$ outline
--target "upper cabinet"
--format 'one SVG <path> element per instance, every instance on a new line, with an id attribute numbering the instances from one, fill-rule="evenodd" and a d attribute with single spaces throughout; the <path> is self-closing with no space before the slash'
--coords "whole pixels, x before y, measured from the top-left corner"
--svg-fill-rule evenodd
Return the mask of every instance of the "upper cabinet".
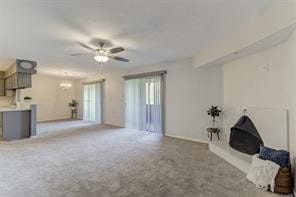
<path id="1" fill-rule="evenodd" d="M 5 96 L 5 80 L 4 79 L 0 79 L 0 96 Z"/>
<path id="2" fill-rule="evenodd" d="M 0 96 L 5 96 L 5 81 L 4 76 L 5 72 L 4 71 L 0 71 Z"/>
<path id="3" fill-rule="evenodd" d="M 7 90 L 14 90 L 18 89 L 31 88 L 32 86 L 32 82 L 31 75 L 36 73 L 37 72 L 35 68 L 36 68 L 37 64 L 36 62 L 27 60 L 23 60 L 17 59 L 10 67 L 5 73 L 4 76 L 5 82 L 4 82 L 6 91 Z"/>
<path id="4" fill-rule="evenodd" d="M 29 73 L 16 73 L 12 75 L 5 80 L 5 87 L 7 90 L 22 89 L 26 88 L 30 88 L 32 87 L 31 74 Z"/>

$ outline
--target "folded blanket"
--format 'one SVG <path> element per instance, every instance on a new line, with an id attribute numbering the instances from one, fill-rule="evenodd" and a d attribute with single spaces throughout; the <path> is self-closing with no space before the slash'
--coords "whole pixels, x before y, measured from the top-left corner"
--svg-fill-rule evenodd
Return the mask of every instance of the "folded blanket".
<path id="1" fill-rule="evenodd" d="M 268 160 L 272 161 L 281 166 L 289 166 L 290 164 L 290 159 L 289 152 L 284 150 L 277 150 L 263 146 L 261 146 L 260 149 L 259 158 L 264 160 Z"/>
<path id="2" fill-rule="evenodd" d="M 264 160 L 260 159 L 258 154 L 257 154 L 252 157 L 252 163 L 249 172 L 247 176 L 247 179 L 256 185 L 256 187 L 257 187 L 264 190 L 268 190 L 269 186 L 270 186 L 271 191 L 274 192 L 274 181 L 280 167 L 280 166 L 273 162 L 268 160 Z"/>

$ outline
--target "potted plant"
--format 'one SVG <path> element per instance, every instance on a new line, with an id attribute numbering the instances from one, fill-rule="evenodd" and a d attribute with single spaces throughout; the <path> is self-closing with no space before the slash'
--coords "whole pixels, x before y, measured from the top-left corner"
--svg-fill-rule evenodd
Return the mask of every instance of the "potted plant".
<path id="1" fill-rule="evenodd" d="M 69 103 L 69 107 L 71 107 L 71 109 L 76 108 L 78 106 L 78 102 L 75 100 L 71 100 L 73 101 Z"/>
<path id="2" fill-rule="evenodd" d="M 31 97 L 27 96 L 25 96 L 24 99 L 25 102 L 29 102 L 33 99 Z"/>
<path id="3" fill-rule="evenodd" d="M 211 107 L 208 111 L 207 109 L 207 114 L 212 117 L 212 126 L 215 127 L 216 117 L 219 117 L 221 112 L 223 111 L 219 109 L 218 110 L 218 106 L 211 106 Z"/>

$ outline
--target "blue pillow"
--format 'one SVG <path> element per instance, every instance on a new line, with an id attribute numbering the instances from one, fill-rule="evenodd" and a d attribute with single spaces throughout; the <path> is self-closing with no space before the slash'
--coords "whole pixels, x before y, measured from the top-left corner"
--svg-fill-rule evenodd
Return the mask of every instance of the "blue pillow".
<path id="1" fill-rule="evenodd" d="M 289 166 L 290 164 L 290 156 L 288 151 L 282 150 L 277 150 L 273 149 L 263 146 L 261 146 L 260 149 L 259 158 L 263 159 L 264 160 L 269 160 L 281 166 Z"/>

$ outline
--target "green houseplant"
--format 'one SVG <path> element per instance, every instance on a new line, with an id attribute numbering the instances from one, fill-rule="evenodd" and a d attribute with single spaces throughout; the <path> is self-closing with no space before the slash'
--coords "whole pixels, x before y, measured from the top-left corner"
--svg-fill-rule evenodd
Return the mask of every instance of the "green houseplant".
<path id="1" fill-rule="evenodd" d="M 211 107 L 208 111 L 207 109 L 207 114 L 212 117 L 212 126 L 215 127 L 216 117 L 219 117 L 221 112 L 223 111 L 219 109 L 218 110 L 218 106 L 211 106 Z"/>
<path id="2" fill-rule="evenodd" d="M 28 102 L 32 100 L 32 98 L 28 96 L 25 96 L 24 99 L 24 101 Z"/>
<path id="3" fill-rule="evenodd" d="M 76 108 L 78 106 L 78 102 L 75 100 L 71 100 L 73 101 L 69 103 L 69 107 L 74 108 Z"/>

